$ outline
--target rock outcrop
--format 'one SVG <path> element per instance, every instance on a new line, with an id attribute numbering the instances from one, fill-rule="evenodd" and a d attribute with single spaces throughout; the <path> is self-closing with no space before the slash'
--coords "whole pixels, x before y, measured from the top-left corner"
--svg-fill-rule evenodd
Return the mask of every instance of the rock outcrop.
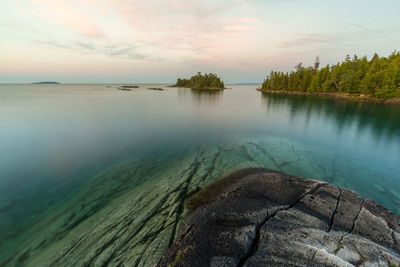
<path id="1" fill-rule="evenodd" d="M 244 169 L 195 194 L 189 202 L 191 208 L 196 209 L 176 240 L 164 254 L 159 266 L 365 266 L 400 266 L 400 218 L 370 200 L 364 200 L 354 192 L 336 187 L 327 183 L 260 169 Z"/>

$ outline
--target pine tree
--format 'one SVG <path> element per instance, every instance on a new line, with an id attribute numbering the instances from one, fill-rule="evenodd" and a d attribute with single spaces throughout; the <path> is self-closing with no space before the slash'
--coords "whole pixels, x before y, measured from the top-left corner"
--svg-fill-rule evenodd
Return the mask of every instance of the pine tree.
<path id="1" fill-rule="evenodd" d="M 317 73 L 318 70 L 320 65 L 320 60 L 318 55 L 315 60 L 314 67 L 314 74 Z"/>
<path id="2" fill-rule="evenodd" d="M 387 58 L 383 57 L 381 58 L 375 53 L 369 62 L 366 57 L 360 58 L 355 55 L 351 58 L 348 54 L 343 62 L 332 66 L 320 67 L 319 57 L 317 56 L 313 67 L 304 67 L 301 62 L 295 66 L 295 70 L 287 73 L 271 71 L 262 84 L 262 90 L 281 90 L 311 92 L 330 92 L 360 94 L 369 94 L 380 99 L 387 99 L 395 97 L 400 97 L 400 53 L 395 51 Z"/>

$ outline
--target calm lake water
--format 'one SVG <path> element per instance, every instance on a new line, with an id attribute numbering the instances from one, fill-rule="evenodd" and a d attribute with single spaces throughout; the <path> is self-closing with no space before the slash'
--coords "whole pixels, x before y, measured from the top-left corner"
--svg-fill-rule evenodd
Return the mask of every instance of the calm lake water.
<path id="1" fill-rule="evenodd" d="M 264 95 L 256 91 L 256 85 L 231 85 L 232 89 L 221 92 L 210 92 L 164 87 L 166 91 L 151 91 L 146 88 L 161 85 L 143 85 L 131 91 L 116 90 L 116 85 L 0 85 L 0 265 L 15 264 L 36 265 L 38 259 L 47 260 L 45 265 L 53 265 L 57 248 L 76 241 L 78 234 L 92 228 L 91 218 L 100 217 L 105 226 L 116 217 L 101 215 L 106 209 L 123 211 L 122 204 L 127 199 L 139 198 L 130 204 L 129 210 L 135 209 L 149 194 L 147 189 L 173 183 L 186 175 L 177 173 L 186 168 L 194 173 L 186 182 L 186 188 L 179 196 L 184 198 L 201 167 L 208 171 L 196 185 L 200 188 L 216 179 L 223 173 L 245 166 L 260 166 L 300 176 L 326 181 L 358 192 L 361 196 L 371 198 L 396 214 L 400 214 L 400 106 L 374 103 L 362 103 L 307 96 Z M 157 257 L 146 262 L 144 258 L 150 259 L 141 247 L 131 247 L 138 253 L 125 260 L 141 266 L 157 262 Z M 151 207 L 158 198 L 166 200 L 167 189 L 159 191 L 140 208 L 140 214 L 158 214 Z M 136 216 L 131 225 L 145 226 L 150 217 L 137 221 Z M 70 261 L 74 254 L 66 254 L 63 264 Z M 96 254 L 90 262 L 105 260 Z M 160 227 L 160 233 L 169 227 L 165 222 Z M 131 238 L 140 234 L 139 230 L 132 230 Z M 154 251 L 159 255 L 168 244 Z M 176 224 L 172 230 L 172 240 L 177 228 Z M 96 200 L 88 201 L 95 195 L 99 196 Z M 79 211 L 71 211 L 78 206 L 82 206 Z M 181 190 L 179 186 L 170 193 Z M 167 209 L 175 210 L 173 205 Z M 60 221 L 68 213 L 72 213 Z"/>

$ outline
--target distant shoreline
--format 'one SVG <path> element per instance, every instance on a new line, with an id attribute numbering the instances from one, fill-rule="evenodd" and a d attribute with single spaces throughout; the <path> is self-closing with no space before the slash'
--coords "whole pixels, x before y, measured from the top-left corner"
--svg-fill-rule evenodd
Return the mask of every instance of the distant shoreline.
<path id="1" fill-rule="evenodd" d="M 327 97 L 345 100 L 349 100 L 365 102 L 373 102 L 391 104 L 400 104 L 400 98 L 389 99 L 387 100 L 382 100 L 375 98 L 374 98 L 367 94 L 363 95 L 344 93 L 340 93 L 318 92 L 307 92 L 297 91 L 275 90 L 262 90 L 261 88 L 257 88 L 257 91 L 259 91 L 263 93 L 271 94 L 290 95 L 310 95 Z"/>

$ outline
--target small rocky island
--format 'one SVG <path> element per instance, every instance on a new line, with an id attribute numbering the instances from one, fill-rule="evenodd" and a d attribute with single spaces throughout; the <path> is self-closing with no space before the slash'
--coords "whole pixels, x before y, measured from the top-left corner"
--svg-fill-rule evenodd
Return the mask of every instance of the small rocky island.
<path id="1" fill-rule="evenodd" d="M 40 82 L 34 82 L 30 84 L 61 84 L 59 82 L 51 81 L 42 81 Z"/>
<path id="2" fill-rule="evenodd" d="M 119 90 L 127 91 L 131 91 L 132 89 L 136 89 L 140 87 L 136 85 L 122 85 L 116 88 Z"/>
<path id="3" fill-rule="evenodd" d="M 171 87 L 180 87 L 196 89 L 203 90 L 221 90 L 226 89 L 223 81 L 215 74 L 211 73 L 202 75 L 199 71 L 197 74 L 193 76 L 189 79 L 184 79 L 178 78 L 176 84 Z"/>
<path id="4" fill-rule="evenodd" d="M 336 187 L 324 182 L 296 177 L 259 168 L 249 168 L 240 170 L 199 191 L 188 200 L 187 207 L 195 211 L 175 241 L 164 254 L 159 266 L 391 266 L 400 266 L 400 218 L 372 201 L 361 197 L 354 192 Z"/>

